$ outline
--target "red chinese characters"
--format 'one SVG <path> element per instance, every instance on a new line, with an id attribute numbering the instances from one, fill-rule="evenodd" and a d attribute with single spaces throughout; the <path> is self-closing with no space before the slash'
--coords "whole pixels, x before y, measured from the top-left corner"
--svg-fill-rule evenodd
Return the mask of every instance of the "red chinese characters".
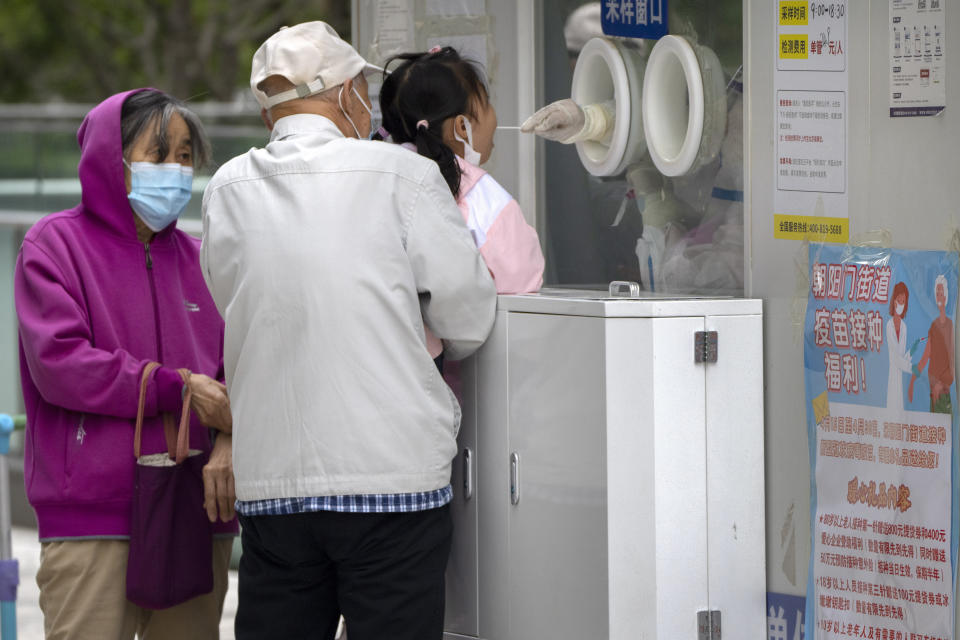
<path id="1" fill-rule="evenodd" d="M 889 288 L 892 272 L 889 266 L 876 267 L 869 265 L 843 264 L 829 264 L 815 263 L 811 271 L 811 293 L 815 299 L 841 300 L 845 298 L 862 302 L 885 304 L 889 303 Z"/>
<path id="2" fill-rule="evenodd" d="M 891 271 L 889 266 L 848 263 L 817 263 L 811 266 L 811 295 L 814 300 L 827 303 L 813 310 L 813 336 L 815 345 L 822 349 L 832 348 L 857 352 L 880 352 L 884 345 L 884 312 L 876 308 L 863 308 L 867 305 L 885 305 L 889 304 Z M 867 375 L 864 358 L 855 354 L 831 351 L 824 354 L 824 374 L 828 391 L 834 393 L 861 394 L 867 391 Z"/>

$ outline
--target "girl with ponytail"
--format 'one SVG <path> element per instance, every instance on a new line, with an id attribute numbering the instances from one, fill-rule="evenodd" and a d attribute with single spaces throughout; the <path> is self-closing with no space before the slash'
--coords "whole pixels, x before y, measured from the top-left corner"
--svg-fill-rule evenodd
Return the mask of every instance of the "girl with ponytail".
<path id="1" fill-rule="evenodd" d="M 384 127 L 392 140 L 435 161 L 452 192 L 500 293 L 528 293 L 538 290 L 542 283 L 544 260 L 536 231 L 527 224 L 516 200 L 479 166 L 490 158 L 497 123 L 495 111 L 481 70 L 450 47 L 436 47 L 425 53 L 408 53 L 395 56 L 386 63 L 388 70 L 395 62 L 401 61 L 385 78 L 379 95 Z M 442 352 L 442 343 L 428 331 L 427 346 L 434 359 Z"/>

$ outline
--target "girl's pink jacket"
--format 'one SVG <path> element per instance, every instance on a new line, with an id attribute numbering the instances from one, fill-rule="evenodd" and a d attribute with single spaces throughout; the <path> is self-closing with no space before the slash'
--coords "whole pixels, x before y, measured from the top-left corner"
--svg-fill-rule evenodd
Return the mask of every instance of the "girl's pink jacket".
<path id="1" fill-rule="evenodd" d="M 457 202 L 468 227 L 494 281 L 498 293 L 507 294 L 528 293 L 538 291 L 543 282 L 544 260 L 537 233 L 524 219 L 520 207 L 513 197 L 483 169 L 465 161 L 457 156 L 462 172 L 460 191 Z M 436 358 L 443 350 L 442 342 L 426 329 L 427 346 L 431 357 Z"/>

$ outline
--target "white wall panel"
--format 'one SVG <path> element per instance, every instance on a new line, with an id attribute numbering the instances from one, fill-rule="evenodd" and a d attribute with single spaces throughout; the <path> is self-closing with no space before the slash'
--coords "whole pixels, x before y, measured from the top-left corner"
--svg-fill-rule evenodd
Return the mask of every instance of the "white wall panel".
<path id="1" fill-rule="evenodd" d="M 746 295 L 764 298 L 767 544 L 767 590 L 802 596 L 805 592 L 810 546 L 810 472 L 805 417 L 801 332 L 807 291 L 805 287 L 806 247 L 802 242 L 773 239 L 773 195 L 775 156 L 773 75 L 775 66 L 776 1 L 744 0 L 744 13 L 747 107 L 745 129 L 749 263 Z M 960 48 L 947 46 L 947 108 L 940 117 L 894 118 L 888 117 L 889 2 L 881 0 L 848 0 L 849 213 L 851 238 L 873 229 L 889 230 L 894 248 L 947 250 L 960 220 L 960 173 L 956 156 L 960 143 Z M 960 34 L 960 6 L 948 2 L 946 34 Z"/>

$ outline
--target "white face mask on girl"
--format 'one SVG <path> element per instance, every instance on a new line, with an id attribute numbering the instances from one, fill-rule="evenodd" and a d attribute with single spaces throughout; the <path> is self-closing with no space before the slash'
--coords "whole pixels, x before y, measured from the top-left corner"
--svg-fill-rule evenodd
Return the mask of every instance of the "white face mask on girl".
<path id="1" fill-rule="evenodd" d="M 465 141 L 456 131 L 456 127 L 454 130 L 454 138 L 463 144 L 463 159 L 472 164 L 479 167 L 481 160 L 481 154 L 473 148 L 472 129 L 469 119 L 463 116 L 464 127 L 468 138 Z"/>
<path id="2" fill-rule="evenodd" d="M 901 316 L 902 316 L 905 305 L 904 304 L 896 303 L 895 305 L 895 309 L 896 315 Z"/>

